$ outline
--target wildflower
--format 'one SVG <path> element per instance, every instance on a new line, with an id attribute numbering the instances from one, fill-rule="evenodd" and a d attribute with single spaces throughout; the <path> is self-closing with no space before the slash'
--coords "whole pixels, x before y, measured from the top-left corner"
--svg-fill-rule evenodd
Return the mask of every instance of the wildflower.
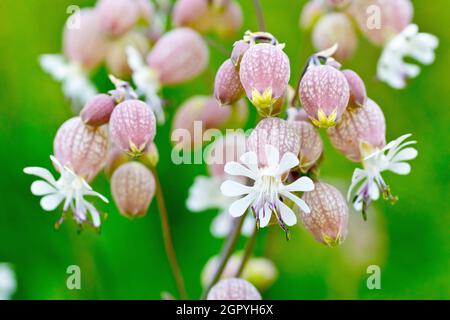
<path id="1" fill-rule="evenodd" d="M 394 202 L 398 199 L 391 195 L 389 187 L 384 180 L 381 173 L 385 171 L 389 171 L 401 175 L 408 175 L 412 167 L 404 161 L 415 159 L 418 153 L 416 149 L 408 146 L 417 142 L 412 141 L 404 142 L 412 134 L 406 134 L 389 143 L 383 148 L 376 148 L 366 143 L 362 143 L 363 169 L 358 168 L 354 171 L 351 184 L 347 196 L 349 202 L 353 195 L 352 201 L 355 209 L 362 212 L 365 218 L 365 213 L 371 202 L 372 201 L 377 201 L 381 192 L 384 198 Z M 360 187 L 354 192 L 357 186 Z"/>
<path id="2" fill-rule="evenodd" d="M 103 201 L 108 203 L 107 199 L 99 193 L 94 191 L 84 179 L 67 166 L 63 166 L 54 156 L 49 156 L 57 170 L 62 175 L 57 181 L 47 169 L 39 167 L 28 167 L 24 169 L 24 173 L 36 176 L 44 180 L 38 180 L 32 183 L 31 188 L 31 192 L 37 196 L 43 196 L 40 202 L 42 208 L 46 211 L 53 211 L 63 202 L 63 215 L 55 226 L 58 227 L 62 223 L 69 208 L 72 210 L 73 216 L 76 222 L 80 225 L 84 223 L 91 223 L 95 228 L 99 228 L 101 223 L 100 215 L 96 208 L 89 202 L 84 199 L 85 196 L 94 196 L 98 197 Z M 90 215 L 91 220 L 89 220 L 87 214 Z"/>
<path id="3" fill-rule="evenodd" d="M 405 87 L 407 78 L 415 78 L 420 72 L 420 67 L 414 64 L 409 63 L 404 60 L 407 57 L 411 57 L 425 65 L 429 65 L 433 63 L 435 59 L 435 55 L 434 50 L 437 48 L 439 41 L 437 37 L 431 34 L 418 32 L 418 25 L 411 24 L 399 34 L 393 37 L 385 46 L 378 62 L 377 71 L 377 75 L 380 80 L 386 82 L 392 87 L 397 89 L 401 89 Z"/>

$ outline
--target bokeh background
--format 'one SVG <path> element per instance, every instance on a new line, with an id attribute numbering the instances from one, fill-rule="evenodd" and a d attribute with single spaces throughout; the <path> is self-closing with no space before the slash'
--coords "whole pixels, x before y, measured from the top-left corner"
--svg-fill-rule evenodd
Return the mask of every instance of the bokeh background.
<path id="1" fill-rule="evenodd" d="M 61 52 L 62 27 L 67 17 L 66 8 L 70 5 L 91 6 L 95 1 L 57 0 L 2 0 L 0 4 L 0 229 L 0 261 L 13 264 L 17 277 L 18 289 L 13 299 L 160 299 L 162 291 L 176 293 L 163 245 L 159 218 L 155 202 L 144 219 L 130 221 L 120 216 L 113 205 L 98 205 L 109 215 L 100 235 L 89 229 L 77 235 L 75 226 L 69 220 L 58 232 L 52 227 L 59 214 L 43 212 L 39 206 L 39 199 L 31 195 L 29 188 L 33 179 L 23 174 L 21 169 L 30 165 L 50 167 L 49 156 L 52 152 L 52 141 L 57 128 L 71 115 L 69 104 L 64 98 L 59 85 L 39 68 L 38 54 Z M 447 0 L 415 1 L 415 21 L 423 31 L 437 35 L 440 40 L 436 62 L 410 83 L 406 90 L 396 91 L 374 79 L 379 50 L 361 38 L 355 57 L 343 65 L 359 72 L 367 84 L 369 96 L 380 104 L 386 116 L 388 141 L 410 131 L 418 142 L 419 157 L 412 162 L 413 170 L 409 176 L 385 175 L 400 200 L 394 207 L 380 200 L 369 214 L 369 221 L 365 224 L 357 213 L 352 212 L 349 236 L 340 248 L 330 249 L 316 242 L 300 225 L 292 229 L 292 238 L 288 243 L 279 227 L 262 231 L 257 240 L 255 255 L 265 255 L 274 261 L 280 274 L 279 279 L 263 296 L 269 299 L 450 299 L 449 178 L 450 68 L 448 16 L 450 4 Z M 191 299 L 201 294 L 200 273 L 206 261 L 221 250 L 222 240 L 211 237 L 209 225 L 215 211 L 192 214 L 185 207 L 187 192 L 195 176 L 207 173 L 204 165 L 173 165 L 170 160 L 170 118 L 168 124 L 159 129 L 156 139 L 161 158 L 158 168 L 167 200 L 175 245 Z M 298 28 L 298 18 L 304 1 L 261 0 L 268 31 L 285 43 L 293 71 L 291 85 L 298 81 L 297 71 L 312 52 L 309 36 Z M 170 99 L 169 114 L 185 99 L 194 94 L 211 94 L 214 74 L 225 57 L 217 50 L 209 48 L 212 56 L 210 70 L 191 83 L 165 90 L 164 95 Z M 322 179 L 347 189 L 355 166 L 331 148 L 326 138 L 326 157 L 322 171 Z M 82 289 L 71 291 L 66 288 L 66 267 L 73 264 L 80 265 L 82 273 Z M 366 268 L 373 264 L 381 266 L 381 290 L 368 290 Z M 244 30 L 257 28 L 252 1 L 240 1 L 245 15 Z M 94 181 L 94 188 L 111 198 L 106 175 L 101 175 Z M 103 69 L 95 77 L 99 88 L 110 88 Z M 218 40 L 230 49 L 233 41 Z"/>

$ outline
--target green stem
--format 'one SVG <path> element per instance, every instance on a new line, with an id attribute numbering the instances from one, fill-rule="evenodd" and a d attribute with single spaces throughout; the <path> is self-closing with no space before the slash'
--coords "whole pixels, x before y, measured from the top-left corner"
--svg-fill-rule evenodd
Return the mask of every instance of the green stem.
<path id="1" fill-rule="evenodd" d="M 161 219 L 161 223 L 165 248 L 174 279 L 181 299 L 185 300 L 188 299 L 186 291 L 183 277 L 177 260 L 170 229 L 167 210 L 163 194 L 159 177 L 157 173 L 156 169 L 152 169 L 153 174 L 155 179 L 156 187 L 156 198 L 159 209 Z"/>
<path id="2" fill-rule="evenodd" d="M 244 251 L 236 276 L 238 278 L 240 277 L 249 259 L 252 254 L 254 246 L 256 241 L 256 237 L 258 228 L 257 227 L 255 223 L 255 226 L 252 232 L 252 233 L 247 241 Z"/>
<path id="3" fill-rule="evenodd" d="M 258 22 L 259 31 L 261 31 L 265 32 L 266 30 L 264 18 L 261 5 L 259 0 L 253 0 L 253 3 Z"/>

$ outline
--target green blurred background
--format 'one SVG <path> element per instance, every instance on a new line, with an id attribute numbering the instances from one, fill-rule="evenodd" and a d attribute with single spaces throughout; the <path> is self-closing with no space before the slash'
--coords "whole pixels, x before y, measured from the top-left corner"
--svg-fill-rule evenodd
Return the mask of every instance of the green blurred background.
<path id="1" fill-rule="evenodd" d="M 49 167 L 53 137 L 60 124 L 70 117 L 70 108 L 61 91 L 60 86 L 41 70 L 38 64 L 38 54 L 61 52 L 62 27 L 67 16 L 66 9 L 69 5 L 90 6 L 95 1 L 57 0 L 0 0 L 0 164 L 1 172 L 0 195 L 0 262 L 11 262 L 17 274 L 18 288 L 14 299 L 159 299 L 162 291 L 176 293 L 163 245 L 159 219 L 154 202 L 145 218 L 132 222 L 120 216 L 113 205 L 98 205 L 109 214 L 99 235 L 89 229 L 78 235 L 72 221 L 67 221 L 58 232 L 52 227 L 59 214 L 43 212 L 39 206 L 39 199 L 31 195 L 29 188 L 33 179 L 23 174 L 21 169 L 30 165 Z M 366 82 L 369 96 L 380 104 L 386 116 L 388 141 L 410 131 L 418 142 L 419 157 L 412 162 L 413 172 L 408 176 L 385 175 L 394 192 L 401 198 L 395 206 L 379 201 L 369 215 L 369 221 L 365 224 L 357 213 L 352 213 L 348 240 L 340 248 L 330 249 L 318 243 L 301 227 L 292 228 L 292 238 L 288 243 L 279 228 L 263 230 L 257 240 L 256 255 L 265 255 L 274 261 L 279 271 L 279 280 L 262 296 L 269 299 L 432 299 L 450 299 L 449 177 L 450 67 L 448 19 L 450 4 L 447 0 L 437 0 L 432 3 L 428 1 L 413 1 L 415 8 L 414 22 L 424 31 L 437 35 L 440 41 L 435 64 L 424 68 L 422 74 L 410 83 L 406 90 L 397 91 L 375 80 L 376 64 L 380 51 L 361 38 L 356 56 L 343 65 L 358 71 Z M 185 207 L 187 191 L 195 176 L 207 173 L 204 165 L 174 166 L 170 161 L 169 124 L 157 131 L 157 144 L 160 149 L 161 160 L 158 168 L 167 200 L 174 241 L 190 297 L 197 298 L 201 294 L 200 273 L 206 261 L 220 250 L 222 241 L 211 236 L 208 228 L 215 211 L 197 214 L 189 213 Z M 305 1 L 263 0 L 262 4 L 268 30 L 286 45 L 286 51 L 291 60 L 292 84 L 298 79 L 296 72 L 312 52 L 309 35 L 299 30 L 298 23 L 300 11 Z M 224 58 L 218 50 L 210 48 L 212 55 L 210 71 L 191 83 L 164 91 L 170 102 L 169 113 L 190 95 L 211 93 L 214 73 Z M 322 179 L 347 189 L 355 165 L 333 150 L 326 139 L 326 158 L 322 172 Z M 73 264 L 80 265 L 82 273 L 82 290 L 69 291 L 66 287 L 66 268 Z M 366 267 L 372 264 L 381 266 L 381 290 L 368 290 Z M 257 28 L 252 1 L 240 1 L 245 15 L 244 30 Z M 94 188 L 111 198 L 107 178 L 102 173 L 94 183 Z M 108 88 L 109 84 L 100 70 L 96 80 L 100 87 Z M 220 40 L 224 46 L 231 48 L 232 40 Z"/>

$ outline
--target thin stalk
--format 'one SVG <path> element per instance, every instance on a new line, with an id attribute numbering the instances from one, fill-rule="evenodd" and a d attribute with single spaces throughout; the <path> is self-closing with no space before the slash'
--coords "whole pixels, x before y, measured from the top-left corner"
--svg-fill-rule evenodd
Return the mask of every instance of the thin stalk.
<path id="1" fill-rule="evenodd" d="M 226 241 L 221 253 L 219 264 L 215 272 L 211 281 L 207 287 L 202 294 L 202 299 L 205 299 L 209 291 L 219 280 L 226 266 L 228 261 L 232 254 L 240 236 L 241 230 L 246 214 L 245 214 L 240 217 L 234 221 L 234 225 Z"/>
<path id="2" fill-rule="evenodd" d="M 155 179 L 156 189 L 156 198 L 159 209 L 161 219 L 161 223 L 165 248 L 174 279 L 181 299 L 185 300 L 188 299 L 186 291 L 183 277 L 177 260 L 170 229 L 170 225 L 168 219 L 168 215 L 159 177 L 157 173 L 156 169 L 152 169 L 153 174 Z"/>
<path id="3" fill-rule="evenodd" d="M 257 18 L 258 23 L 259 31 L 266 31 L 265 22 L 263 14 L 261 5 L 259 0 L 253 0 L 253 3 L 255 11 Z"/>
<path id="4" fill-rule="evenodd" d="M 252 232 L 252 233 L 247 241 L 244 251 L 236 276 L 238 278 L 240 277 L 253 251 L 254 246 L 256 241 L 256 237 L 258 228 L 257 227 L 255 223 L 255 226 Z"/>

